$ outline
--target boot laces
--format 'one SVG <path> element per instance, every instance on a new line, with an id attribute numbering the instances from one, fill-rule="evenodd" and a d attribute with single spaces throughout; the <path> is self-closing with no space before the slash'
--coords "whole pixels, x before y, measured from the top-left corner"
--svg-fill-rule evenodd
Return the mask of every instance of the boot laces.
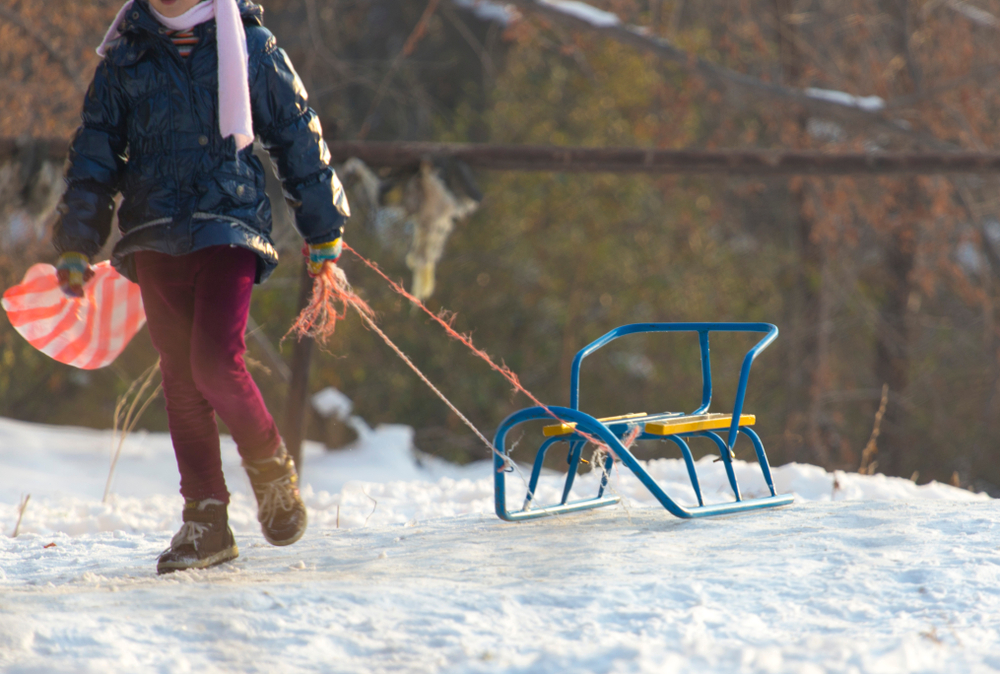
<path id="1" fill-rule="evenodd" d="M 188 521 L 183 523 L 180 529 L 171 540 L 171 547 L 178 547 L 185 544 L 190 544 L 197 549 L 197 543 L 209 529 L 209 525 L 198 522 Z"/>
<path id="2" fill-rule="evenodd" d="M 294 510 L 297 503 L 294 493 L 294 486 L 291 475 L 283 475 L 273 480 L 255 484 L 255 490 L 258 500 L 258 518 L 261 523 L 272 526 L 279 512 L 290 512 Z"/>

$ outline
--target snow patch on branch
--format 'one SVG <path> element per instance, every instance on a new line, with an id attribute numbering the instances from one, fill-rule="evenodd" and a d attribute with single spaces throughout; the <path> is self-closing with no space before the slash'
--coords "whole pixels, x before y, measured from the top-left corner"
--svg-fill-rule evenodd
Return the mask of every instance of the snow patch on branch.
<path id="1" fill-rule="evenodd" d="M 509 5 L 488 0 L 453 0 L 454 4 L 459 7 L 472 11 L 480 20 L 497 22 L 504 26 L 506 26 L 513 22 L 519 15 L 516 9 Z"/>
<path id="2" fill-rule="evenodd" d="M 544 4 L 556 10 L 584 21 L 594 26 L 603 28 L 617 26 L 621 24 L 619 17 L 612 13 L 601 10 L 583 2 L 575 0 L 538 0 L 539 4 Z"/>
<path id="3" fill-rule="evenodd" d="M 987 11 L 971 5 L 960 0 L 952 0 L 947 4 L 953 10 L 961 14 L 974 23 L 981 26 L 993 28 L 1000 28 L 1000 19 Z"/>
<path id="4" fill-rule="evenodd" d="M 860 97 L 839 91 L 814 88 L 807 88 L 804 93 L 809 97 L 830 102 L 849 107 L 855 107 L 870 112 L 875 112 L 885 108 L 885 100 L 878 96 L 874 96 Z"/>

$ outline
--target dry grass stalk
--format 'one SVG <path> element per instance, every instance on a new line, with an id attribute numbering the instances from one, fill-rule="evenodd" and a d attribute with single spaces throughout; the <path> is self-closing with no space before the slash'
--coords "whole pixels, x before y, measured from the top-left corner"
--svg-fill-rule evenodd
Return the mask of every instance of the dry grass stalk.
<path id="1" fill-rule="evenodd" d="M 366 518 L 363 526 L 366 527 L 370 519 L 374 514 L 376 510 L 378 505 L 378 501 L 372 497 L 362 488 L 362 491 L 366 497 L 373 502 L 373 508 L 371 512 Z M 339 522 L 339 511 L 338 513 L 338 524 Z"/>
<path id="2" fill-rule="evenodd" d="M 115 443 L 115 436 L 118 435 L 116 448 L 112 459 L 104 492 L 101 503 L 106 503 L 110 493 L 110 489 L 115 469 L 123 448 L 124 442 L 128 435 L 134 428 L 144 412 L 162 389 L 162 383 L 143 399 L 155 376 L 159 371 L 160 359 L 132 383 L 126 393 L 118 399 L 113 418 L 113 425 L 112 442 Z M 127 404 L 128 409 L 123 418 L 122 413 Z"/>
<path id="3" fill-rule="evenodd" d="M 858 473 L 864 475 L 873 475 L 879 462 L 872 460 L 872 457 L 877 454 L 877 439 L 880 433 L 880 427 L 887 406 L 889 390 L 888 383 L 883 385 L 880 405 L 875 417 L 872 434 L 862 454 L 861 462 Z"/>
<path id="4" fill-rule="evenodd" d="M 19 530 L 23 517 L 25 511 L 31 496 L 32 495 L 28 494 L 22 498 L 18 510 L 18 518 L 11 537 L 14 538 L 18 537 Z"/>

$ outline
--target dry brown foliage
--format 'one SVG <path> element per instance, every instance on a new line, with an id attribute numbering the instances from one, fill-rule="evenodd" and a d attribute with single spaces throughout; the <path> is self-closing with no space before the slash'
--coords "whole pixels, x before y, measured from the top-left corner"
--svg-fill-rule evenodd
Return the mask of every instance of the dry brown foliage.
<path id="1" fill-rule="evenodd" d="M 12 0 L 0 0 L 0 132 L 0 136 L 13 137 L 22 136 L 68 138 L 78 125 L 83 95 L 99 60 L 94 51 L 121 5 L 117 0 L 93 0 L 88 2 Z"/>

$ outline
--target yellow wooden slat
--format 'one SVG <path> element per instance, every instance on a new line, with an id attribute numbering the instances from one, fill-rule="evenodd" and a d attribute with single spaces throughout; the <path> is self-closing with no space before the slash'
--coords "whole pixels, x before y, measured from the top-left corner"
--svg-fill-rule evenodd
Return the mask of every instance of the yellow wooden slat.
<path id="1" fill-rule="evenodd" d="M 574 422 L 545 426 L 543 429 L 543 435 L 546 437 L 552 437 L 570 434 L 574 431 L 577 423 Z M 605 423 L 640 417 L 647 416 L 645 412 L 640 412 L 598 419 L 598 422 Z"/>
<path id="2" fill-rule="evenodd" d="M 732 420 L 732 414 L 707 414 L 690 416 L 649 423 L 645 424 L 645 432 L 652 435 L 660 435 L 664 436 L 690 432 L 724 429 L 730 427 Z M 751 426 L 755 424 L 755 415 L 743 414 L 740 418 L 740 426 Z"/>

